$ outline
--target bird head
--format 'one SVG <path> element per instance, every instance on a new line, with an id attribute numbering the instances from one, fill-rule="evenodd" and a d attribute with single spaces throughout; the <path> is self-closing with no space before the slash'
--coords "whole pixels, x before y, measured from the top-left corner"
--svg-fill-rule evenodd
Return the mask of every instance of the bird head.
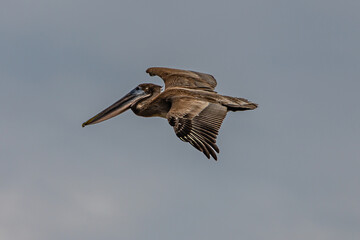
<path id="1" fill-rule="evenodd" d="M 81 125 L 84 127 L 87 125 L 95 124 L 106 120 L 116 116 L 124 112 L 129 109 L 135 104 L 144 99 L 155 94 L 159 94 L 161 90 L 161 86 L 149 83 L 141 84 L 132 90 L 122 98 L 107 108 L 88 120 Z"/>

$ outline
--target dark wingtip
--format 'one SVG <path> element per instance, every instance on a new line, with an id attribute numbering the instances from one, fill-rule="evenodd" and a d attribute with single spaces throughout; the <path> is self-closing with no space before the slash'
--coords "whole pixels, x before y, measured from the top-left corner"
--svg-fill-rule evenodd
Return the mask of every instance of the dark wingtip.
<path id="1" fill-rule="evenodd" d="M 153 68 L 151 68 L 153 67 L 149 68 L 146 70 L 146 74 L 147 72 L 150 76 L 154 76 L 155 75 L 152 71 Z"/>
<path id="2" fill-rule="evenodd" d="M 84 122 L 83 124 L 82 122 L 82 127 L 84 128 L 87 124 Z"/>
<path id="3" fill-rule="evenodd" d="M 203 149 L 203 152 L 208 159 L 210 159 L 210 153 L 206 150 L 208 149 Z"/>

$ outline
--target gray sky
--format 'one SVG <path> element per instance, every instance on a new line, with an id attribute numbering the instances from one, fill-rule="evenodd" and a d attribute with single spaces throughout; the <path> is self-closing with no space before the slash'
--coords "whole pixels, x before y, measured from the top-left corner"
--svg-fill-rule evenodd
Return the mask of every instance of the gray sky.
<path id="1" fill-rule="evenodd" d="M 360 239 L 360 124 L 359 96 L 360 82 L 360 1 L 311 0 L 291 1 L 278 0 L 210 1 L 143 1 L 23 0 L 15 1 L 3 0 L 0 4 L 0 111 L 0 240 L 143 239 L 271 239 Z M 136 117 L 131 111 L 111 120 L 82 129 L 81 123 L 117 100 L 138 84 L 144 82 L 163 83 L 159 78 L 150 78 L 144 71 L 150 66 L 165 66 L 211 73 L 218 81 L 217 91 L 223 94 L 248 98 L 260 105 L 255 111 L 228 113 L 217 140 L 221 151 L 218 162 L 208 160 L 190 145 L 179 141 L 165 119 Z"/>

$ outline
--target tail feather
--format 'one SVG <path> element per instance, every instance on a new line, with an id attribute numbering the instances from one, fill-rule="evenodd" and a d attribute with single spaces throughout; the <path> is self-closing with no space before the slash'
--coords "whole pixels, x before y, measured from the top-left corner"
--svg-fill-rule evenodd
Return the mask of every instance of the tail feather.
<path id="1" fill-rule="evenodd" d="M 222 104 L 227 107 L 229 111 L 239 111 L 252 110 L 257 108 L 258 106 L 258 104 L 251 102 L 246 99 L 227 96 L 223 96 L 224 98 L 224 102 L 223 100 Z"/>

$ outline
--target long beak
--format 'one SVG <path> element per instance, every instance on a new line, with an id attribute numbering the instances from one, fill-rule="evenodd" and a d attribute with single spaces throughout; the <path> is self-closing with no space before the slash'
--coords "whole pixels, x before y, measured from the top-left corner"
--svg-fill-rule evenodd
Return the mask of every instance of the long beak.
<path id="1" fill-rule="evenodd" d="M 107 108 L 90 119 L 82 124 L 82 127 L 85 127 L 87 125 L 95 124 L 106 120 L 116 116 L 131 108 L 131 106 L 139 100 L 143 98 L 149 96 L 144 91 L 138 88 L 136 88 L 130 92 L 122 98 Z"/>

